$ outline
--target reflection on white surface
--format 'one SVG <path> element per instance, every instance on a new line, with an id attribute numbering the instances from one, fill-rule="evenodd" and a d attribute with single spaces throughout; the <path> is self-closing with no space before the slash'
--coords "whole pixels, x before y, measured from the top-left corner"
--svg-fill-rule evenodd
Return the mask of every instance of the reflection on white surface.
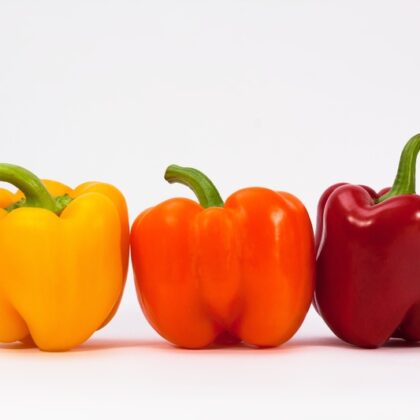
<path id="1" fill-rule="evenodd" d="M 420 363 L 419 347 L 389 347 L 377 350 L 361 350 L 345 344 L 333 336 L 313 310 L 296 336 L 283 346 L 275 349 L 259 350 L 242 347 L 206 350 L 183 350 L 172 347 L 154 334 L 136 312 L 122 310 L 112 323 L 81 348 L 65 353 L 45 353 L 35 350 L 0 349 L 2 412 L 37 418 L 38 414 L 47 419 L 83 419 L 140 416 L 149 419 L 206 419 L 305 418 L 325 419 L 388 418 L 389 413 L 398 410 L 398 418 L 411 418 L 413 407 L 418 407 L 418 380 L 412 369 Z M 389 366 L 394 366 L 390 380 Z M 364 414 L 360 418 L 361 406 Z"/>

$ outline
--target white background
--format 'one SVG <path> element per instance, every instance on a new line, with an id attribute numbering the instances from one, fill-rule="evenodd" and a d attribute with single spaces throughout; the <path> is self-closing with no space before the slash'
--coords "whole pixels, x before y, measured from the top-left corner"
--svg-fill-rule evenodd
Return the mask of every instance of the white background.
<path id="1" fill-rule="evenodd" d="M 132 219 L 145 208 L 175 195 L 192 196 L 185 187 L 166 184 L 161 176 L 169 163 L 197 166 L 211 177 L 225 197 L 238 188 L 255 185 L 291 191 L 305 202 L 314 221 L 317 199 L 326 187 L 338 181 L 364 183 L 379 189 L 393 181 L 401 148 L 409 137 L 420 130 L 420 3 L 416 1 L 205 1 L 82 1 L 30 1 L 0 0 L 0 160 L 24 165 L 41 176 L 74 185 L 90 179 L 112 182 L 126 194 Z M 0 417 L 19 418 L 25 415 L 47 418 L 181 418 L 185 419 L 250 418 L 382 418 L 420 418 L 420 348 L 392 346 L 372 351 L 355 349 L 337 340 L 312 310 L 297 336 L 281 348 L 261 351 L 244 348 L 192 351 L 177 350 L 162 341 L 146 323 L 138 306 L 131 273 L 121 307 L 113 322 L 79 349 L 63 354 L 50 354 L 9 344 L 0 348 Z"/>

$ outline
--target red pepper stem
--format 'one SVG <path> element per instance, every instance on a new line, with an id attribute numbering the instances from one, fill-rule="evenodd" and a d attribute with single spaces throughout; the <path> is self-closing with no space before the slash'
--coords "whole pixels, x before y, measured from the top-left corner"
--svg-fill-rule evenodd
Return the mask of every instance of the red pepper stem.
<path id="1" fill-rule="evenodd" d="M 417 156 L 420 150 L 420 134 L 417 134 L 408 141 L 403 150 L 400 158 L 398 170 L 394 183 L 390 191 L 379 198 L 378 203 L 399 195 L 415 194 L 416 190 L 415 188 L 416 180 L 416 164 Z"/>
<path id="2" fill-rule="evenodd" d="M 180 183 L 186 185 L 194 192 L 198 199 L 201 206 L 205 208 L 212 207 L 223 207 L 224 203 L 217 189 L 208 177 L 198 170 L 193 168 L 183 167 L 175 165 L 170 165 L 166 170 L 164 178 L 170 183 Z"/>
<path id="3" fill-rule="evenodd" d="M 35 207 L 48 209 L 56 213 L 57 211 L 55 199 L 51 195 L 38 177 L 24 168 L 14 165 L 6 163 L 0 163 L 0 181 L 12 184 L 22 191 L 25 197 L 24 207 Z"/>

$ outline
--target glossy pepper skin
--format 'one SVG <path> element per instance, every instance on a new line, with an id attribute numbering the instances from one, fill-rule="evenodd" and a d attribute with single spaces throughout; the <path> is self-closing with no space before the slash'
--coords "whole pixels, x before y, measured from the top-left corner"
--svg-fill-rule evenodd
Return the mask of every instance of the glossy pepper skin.
<path id="1" fill-rule="evenodd" d="M 410 341 L 420 341 L 420 197 L 415 194 L 415 169 L 416 157 L 420 147 L 420 134 L 408 142 L 401 156 L 398 174 L 391 190 L 387 189 L 377 194 L 369 187 L 344 184 L 338 184 L 329 188 L 322 197 L 319 204 L 316 239 L 317 255 L 317 278 L 315 305 L 319 313 L 337 336 L 351 344 L 366 348 L 375 348 L 381 346 L 392 337 L 398 337 Z"/>
<path id="2" fill-rule="evenodd" d="M 313 296 L 315 263 L 312 228 L 307 212 L 299 200 L 290 194 L 262 188 L 247 188 L 234 193 L 224 203 L 211 181 L 198 170 L 171 165 L 164 176 L 170 182 L 178 182 L 188 185 L 198 196 L 200 203 L 184 198 L 170 199 L 144 212 L 136 219 L 131 232 L 132 258 L 139 301 L 148 320 L 158 333 L 175 345 L 186 348 L 203 348 L 208 346 L 241 342 L 258 347 L 277 346 L 291 338 L 303 321 Z"/>
<path id="3" fill-rule="evenodd" d="M 60 351 L 67 350 L 84 342 L 99 328 L 107 323 L 116 311 L 123 291 L 128 261 L 128 215 L 124 197 L 114 186 L 93 182 L 82 184 L 73 190 L 63 184 L 53 181 L 41 181 L 32 173 L 14 165 L 0 164 L 0 180 L 10 182 L 22 190 L 14 194 L 4 188 L 0 190 L 0 342 L 22 341 L 32 343 L 45 351 Z"/>

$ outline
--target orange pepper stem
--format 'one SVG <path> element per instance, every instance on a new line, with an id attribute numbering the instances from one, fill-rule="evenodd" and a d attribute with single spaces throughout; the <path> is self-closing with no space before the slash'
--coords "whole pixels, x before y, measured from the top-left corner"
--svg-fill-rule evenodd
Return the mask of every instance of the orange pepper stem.
<path id="1" fill-rule="evenodd" d="M 6 210 L 10 211 L 16 208 L 23 207 L 36 207 L 46 209 L 58 214 L 65 208 L 72 199 L 66 195 L 55 198 L 50 194 L 40 179 L 31 172 L 26 169 L 16 165 L 4 163 L 0 163 L 0 181 L 6 182 L 15 186 L 24 193 L 25 198 L 22 200 L 9 206 Z"/>
<path id="2" fill-rule="evenodd" d="M 180 183 L 189 187 L 196 195 L 201 206 L 205 208 L 212 207 L 223 207 L 224 203 L 216 187 L 209 178 L 197 169 L 175 165 L 170 165 L 166 170 L 164 177 L 169 183 Z"/>

